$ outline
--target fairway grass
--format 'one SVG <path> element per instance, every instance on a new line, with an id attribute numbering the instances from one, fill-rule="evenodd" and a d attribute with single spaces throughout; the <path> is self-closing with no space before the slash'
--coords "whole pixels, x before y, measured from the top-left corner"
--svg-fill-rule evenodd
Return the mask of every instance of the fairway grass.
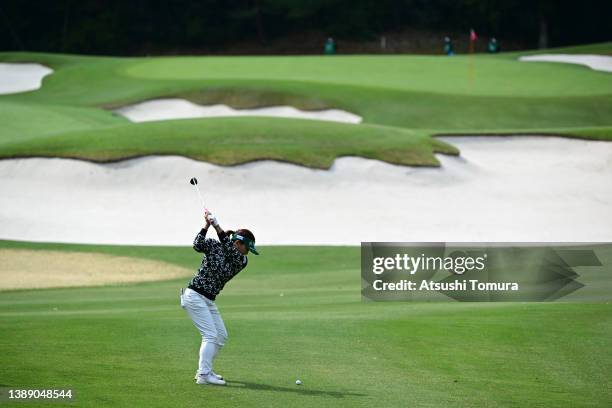
<path id="1" fill-rule="evenodd" d="M 0 62 L 37 62 L 54 68 L 54 73 L 44 79 L 42 88 L 33 92 L 0 96 L 0 118 L 5 125 L 0 130 L 0 157 L 58 156 L 100 161 L 121 159 L 150 154 L 177 154 L 221 164 L 234 164 L 253 160 L 272 159 L 325 168 L 338 156 L 353 155 L 412 165 L 438 165 L 433 152 L 458 153 L 455 148 L 430 140 L 435 134 L 509 134 L 550 134 L 608 140 L 612 138 L 612 75 L 571 64 L 529 63 L 516 61 L 519 53 L 455 57 L 390 55 L 385 56 L 221 57 L 166 57 L 144 58 L 91 57 L 56 54 L 0 52 Z M 109 110 L 150 99 L 170 97 L 186 99 L 199 104 L 221 103 L 237 108 L 288 105 L 307 110 L 335 108 L 363 116 L 364 124 L 346 128 L 327 122 L 315 124 L 281 119 L 240 117 L 229 120 L 177 120 L 146 124 L 132 123 Z M 610 43 L 584 46 L 584 51 L 605 53 L 612 48 Z M 219 147 L 229 141 L 233 147 Z"/>
<path id="2" fill-rule="evenodd" d="M 228 284 L 217 303 L 229 330 L 229 339 L 214 367 L 230 381 L 228 387 L 196 386 L 193 380 L 200 337 L 178 302 L 178 290 L 188 279 L 106 287 L 10 291 L 0 292 L 0 323 L 2 331 L 0 385 L 27 388 L 73 388 L 77 401 L 70 406 L 266 406 L 274 407 L 299 406 L 538 407 L 603 407 L 612 405 L 609 379 L 612 375 L 612 305 L 605 303 L 362 303 L 360 299 L 359 247 L 263 247 L 261 256 L 252 258 L 249 267 Z M 196 271 L 200 256 L 188 247 L 136 247 L 41 244 L 1 241 L 0 248 L 90 252 L 166 261 Z M 299 388 L 294 383 L 297 378 L 304 382 Z"/>

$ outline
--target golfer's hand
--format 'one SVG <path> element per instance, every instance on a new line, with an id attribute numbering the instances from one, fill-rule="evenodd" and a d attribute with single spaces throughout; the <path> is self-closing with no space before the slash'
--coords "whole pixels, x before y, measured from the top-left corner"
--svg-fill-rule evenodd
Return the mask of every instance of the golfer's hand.
<path id="1" fill-rule="evenodd" d="M 209 217 L 210 213 L 206 208 L 205 210 L 204 216 L 205 220 L 205 228 L 208 228 L 211 224 L 208 217 Z"/>
<path id="2" fill-rule="evenodd" d="M 208 223 L 214 225 L 212 226 L 217 227 L 219 224 L 215 216 L 211 213 L 207 211 L 206 210 L 205 216 Z"/>

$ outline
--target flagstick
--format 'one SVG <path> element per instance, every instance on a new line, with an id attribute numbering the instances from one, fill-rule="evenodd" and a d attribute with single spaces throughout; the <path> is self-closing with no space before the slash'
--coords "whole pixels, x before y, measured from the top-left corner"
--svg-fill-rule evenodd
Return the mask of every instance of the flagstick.
<path id="1" fill-rule="evenodd" d="M 469 69 L 469 83 L 470 89 L 473 89 L 474 81 L 474 64 L 473 60 L 474 48 L 474 40 L 472 39 L 472 35 L 470 31 L 469 48 L 469 63 L 468 61 Z"/>

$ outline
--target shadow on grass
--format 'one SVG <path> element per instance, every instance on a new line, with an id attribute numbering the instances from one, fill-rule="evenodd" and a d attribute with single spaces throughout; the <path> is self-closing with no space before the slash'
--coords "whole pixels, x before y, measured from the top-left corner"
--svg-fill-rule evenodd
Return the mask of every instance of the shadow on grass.
<path id="1" fill-rule="evenodd" d="M 368 396 L 366 394 L 351 392 L 328 391 L 309 389 L 302 386 L 295 386 L 295 388 L 284 387 L 271 385 L 248 382 L 244 382 L 239 380 L 232 380 L 227 383 L 227 387 L 243 388 L 255 390 L 289 392 L 303 395 L 320 396 L 325 396 L 337 398 L 343 398 L 347 396 Z"/>

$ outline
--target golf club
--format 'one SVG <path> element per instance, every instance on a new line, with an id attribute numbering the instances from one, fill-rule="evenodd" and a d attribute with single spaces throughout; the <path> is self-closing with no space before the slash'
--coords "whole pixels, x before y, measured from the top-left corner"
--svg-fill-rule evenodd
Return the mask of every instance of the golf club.
<path id="1" fill-rule="evenodd" d="M 190 184 L 194 186 L 196 186 L 195 187 L 201 203 L 205 211 L 208 211 L 204 203 L 200 190 L 199 190 L 197 178 L 194 177 L 190 179 Z"/>

